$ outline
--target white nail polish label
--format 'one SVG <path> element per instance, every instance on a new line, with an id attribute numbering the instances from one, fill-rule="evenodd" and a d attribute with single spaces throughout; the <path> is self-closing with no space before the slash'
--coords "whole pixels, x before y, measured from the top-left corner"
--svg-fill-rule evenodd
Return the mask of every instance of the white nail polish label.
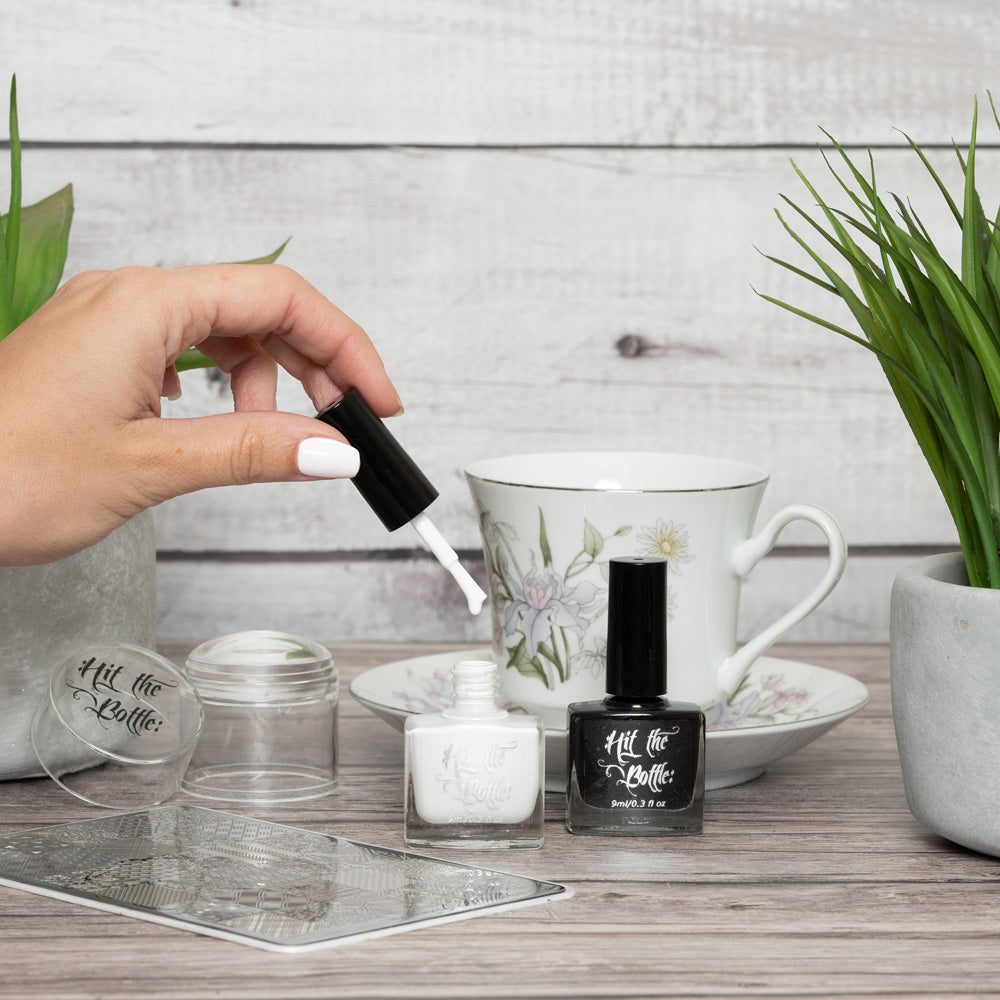
<path id="1" fill-rule="evenodd" d="M 410 749 L 415 758 L 411 773 L 415 811 L 427 823 L 483 823 L 516 824 L 525 822 L 533 813 L 538 799 L 539 743 L 535 726 L 509 715 L 502 723 L 457 725 L 411 733 Z"/>
<path id="2" fill-rule="evenodd" d="M 404 757 L 406 800 L 404 839 L 407 844 L 487 848 L 541 846 L 544 838 L 544 731 L 538 718 L 508 712 L 497 704 L 497 668 L 494 662 L 465 660 L 456 664 L 452 672 L 453 698 L 451 706 L 443 712 L 408 716 L 404 725 Z"/>
<path id="3" fill-rule="evenodd" d="M 302 475 L 318 478 L 351 478 L 356 475 L 360 467 L 360 454 L 355 448 L 342 442 L 327 438 L 308 438 L 300 442 L 297 453 L 297 468 Z"/>

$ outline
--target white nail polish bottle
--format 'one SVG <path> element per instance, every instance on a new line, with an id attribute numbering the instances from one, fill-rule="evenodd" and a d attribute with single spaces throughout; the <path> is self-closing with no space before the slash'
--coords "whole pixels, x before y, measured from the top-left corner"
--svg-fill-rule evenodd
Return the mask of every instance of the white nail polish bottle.
<path id="1" fill-rule="evenodd" d="M 540 720 L 532 716 L 509 713 L 497 705 L 497 667 L 493 662 L 468 660 L 457 663 L 452 670 L 453 705 L 440 713 L 408 716 L 405 726 L 405 769 L 406 803 L 404 834 L 406 845 L 482 849 L 514 847 L 537 848 L 543 844 L 544 782 L 544 730 Z"/>

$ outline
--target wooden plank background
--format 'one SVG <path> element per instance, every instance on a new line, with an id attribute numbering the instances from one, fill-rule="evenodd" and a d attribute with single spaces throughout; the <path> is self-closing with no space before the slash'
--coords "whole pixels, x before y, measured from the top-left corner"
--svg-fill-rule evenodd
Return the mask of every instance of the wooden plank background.
<path id="1" fill-rule="evenodd" d="M 763 260 L 754 247 L 791 257 L 791 245 L 772 214 L 782 191 L 799 196 L 789 157 L 820 177 L 819 124 L 855 149 L 874 144 L 884 187 L 911 194 L 926 222 L 947 233 L 947 220 L 897 126 L 931 149 L 933 161 L 955 177 L 951 138 L 967 138 L 974 96 L 986 97 L 1000 39 L 1000 13 L 976 0 L 936 4 L 850 0 L 690 0 L 660 4 L 635 0 L 386 0 L 380 3 L 314 0 L 41 0 L 21 5 L 2 0 L 0 77 L 17 71 L 28 200 L 73 181 L 77 205 L 68 272 L 131 263 L 176 264 L 257 256 L 293 236 L 284 258 L 365 326 L 380 348 L 408 409 L 392 427 L 442 492 L 430 513 L 476 574 L 482 572 L 474 514 L 460 470 L 473 459 L 516 451 L 620 447 L 732 455 L 754 460 L 773 472 L 760 518 L 793 500 L 819 503 L 840 519 L 852 551 L 848 573 L 835 593 L 792 639 L 883 640 L 891 575 L 914 555 L 955 547 L 955 533 L 911 436 L 870 356 L 758 299 L 753 287 L 827 309 L 807 287 Z M 161 638 L 204 638 L 237 628 L 272 627 L 335 638 L 485 640 L 488 624 L 468 618 L 461 596 L 405 529 L 389 536 L 346 483 L 215 490 L 167 503 L 157 511 Z M 743 632 L 774 616 L 821 571 L 816 537 L 792 530 L 744 592 Z M 200 372 L 184 375 L 185 395 L 169 413 L 194 416 L 228 406 L 224 387 Z M 979 165 L 988 212 L 996 203 L 1000 156 L 986 149 Z M 290 380 L 281 386 L 280 405 L 310 412 Z M 982 138 L 996 148 L 998 132 L 987 117 Z"/>

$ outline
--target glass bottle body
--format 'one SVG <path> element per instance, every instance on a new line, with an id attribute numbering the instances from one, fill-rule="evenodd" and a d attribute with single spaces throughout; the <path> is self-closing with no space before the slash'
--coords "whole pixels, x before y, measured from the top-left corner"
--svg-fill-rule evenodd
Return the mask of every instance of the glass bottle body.
<path id="1" fill-rule="evenodd" d="M 405 770 L 406 804 L 404 836 L 407 846 L 438 846 L 475 849 L 542 846 L 544 813 L 544 730 L 538 718 L 504 713 L 495 718 L 461 718 L 443 714 L 410 716 L 405 723 Z"/>
<path id="2" fill-rule="evenodd" d="M 705 720 L 700 706 L 658 698 L 639 701 L 608 696 L 605 700 L 570 705 L 568 713 L 568 769 L 566 825 L 571 833 L 645 836 L 700 834 L 703 820 Z"/>

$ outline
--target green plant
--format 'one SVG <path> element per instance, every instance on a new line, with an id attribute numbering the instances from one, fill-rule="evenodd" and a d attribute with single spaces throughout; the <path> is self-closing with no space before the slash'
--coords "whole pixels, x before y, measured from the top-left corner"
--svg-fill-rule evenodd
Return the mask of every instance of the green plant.
<path id="1" fill-rule="evenodd" d="M 782 199 L 812 231 L 809 241 L 776 212 L 783 227 L 820 270 L 822 277 L 774 256 L 764 256 L 844 301 L 860 334 L 768 295 L 761 297 L 864 346 L 876 355 L 942 493 L 957 528 L 971 585 L 1000 589 L 1000 253 L 999 214 L 992 219 L 986 217 L 974 180 L 979 105 L 976 101 L 967 153 L 953 144 L 964 179 L 960 206 L 917 143 L 904 136 L 930 175 L 961 230 L 961 260 L 957 271 L 947 262 L 910 204 L 892 194 L 893 213 L 878 192 L 873 154 L 868 150 L 868 171 L 859 169 L 837 141 L 824 131 L 836 154 L 823 159 L 853 208 L 843 210 L 830 206 L 793 161 L 792 167 L 820 209 L 821 222 L 783 194 Z M 994 121 L 1000 122 L 991 97 Z"/>
<path id="2" fill-rule="evenodd" d="M 73 211 L 73 192 L 70 184 L 36 204 L 21 208 L 21 146 L 18 126 L 16 78 L 11 78 L 9 127 L 11 175 L 9 212 L 0 218 L 0 338 L 4 337 L 42 305 L 55 291 L 61 279 L 66 260 L 69 234 Z"/>
<path id="3" fill-rule="evenodd" d="M 10 157 L 10 198 L 8 213 L 0 216 L 0 341 L 4 338 L 48 300 L 58 287 L 64 272 L 74 205 L 72 184 L 68 185 L 37 203 L 27 206 L 22 205 L 21 145 L 18 121 L 16 75 L 11 79 L 9 114 Z M 214 366 L 214 362 L 192 347 L 174 363 L 178 371 Z M 269 263 L 277 259 L 287 244 L 287 240 L 269 255 L 241 262 L 246 264 Z"/>

